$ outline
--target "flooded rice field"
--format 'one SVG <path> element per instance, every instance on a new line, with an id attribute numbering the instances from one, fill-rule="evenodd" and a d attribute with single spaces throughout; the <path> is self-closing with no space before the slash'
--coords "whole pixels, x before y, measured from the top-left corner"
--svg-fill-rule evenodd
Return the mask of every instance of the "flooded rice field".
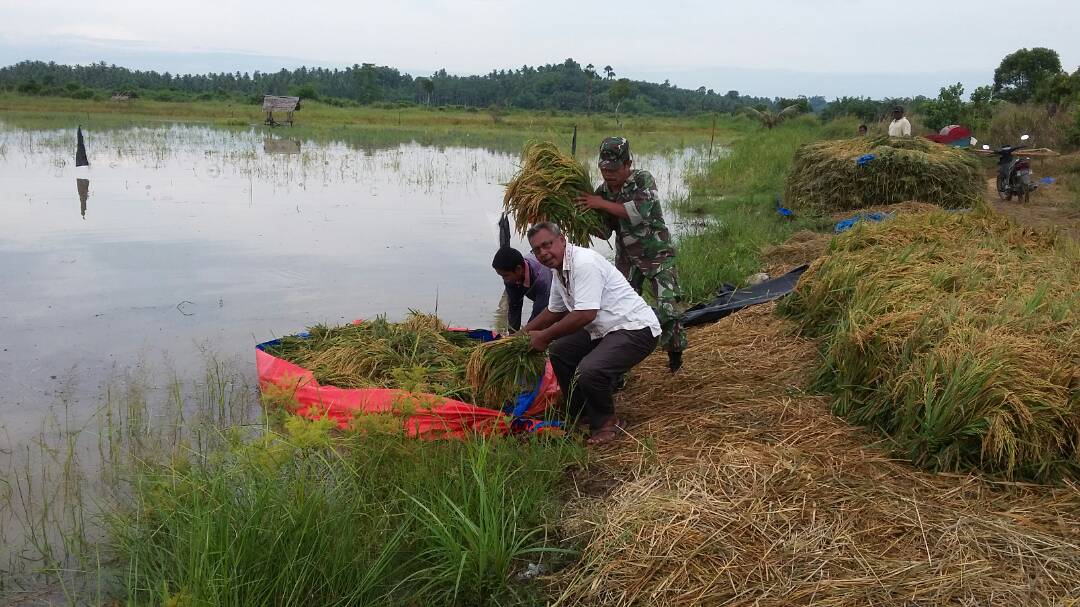
<path id="1" fill-rule="evenodd" d="M 209 354 L 251 364 L 254 345 L 318 322 L 339 323 L 380 314 L 400 319 L 410 308 L 436 312 L 454 325 L 498 328 L 501 283 L 491 269 L 504 183 L 515 171 L 518 149 L 477 146 L 420 144 L 410 139 L 367 145 L 362 142 L 289 138 L 289 130 L 237 129 L 168 125 L 85 131 L 90 167 L 75 167 L 75 129 L 25 130 L 0 121 L 0 378 L 0 441 L 16 445 L 40 432 L 44 412 L 59 402 L 77 415 L 100 401 L 106 380 L 120 370 L 163 364 L 179 378 L 201 373 Z M 638 156 L 636 165 L 654 172 L 666 202 L 686 195 L 685 173 L 696 151 L 682 148 Z"/>

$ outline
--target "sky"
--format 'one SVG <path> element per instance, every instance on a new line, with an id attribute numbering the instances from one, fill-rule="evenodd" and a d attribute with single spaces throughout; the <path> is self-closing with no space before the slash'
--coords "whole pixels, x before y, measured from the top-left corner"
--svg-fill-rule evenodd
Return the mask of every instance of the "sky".
<path id="1" fill-rule="evenodd" d="M 103 61 L 134 68 L 185 73 L 216 71 L 270 71 L 301 66 L 341 67 L 366 62 L 391 66 L 417 76 L 442 68 L 455 75 L 574 60 L 582 64 L 611 65 L 619 77 L 670 82 L 688 88 L 704 87 L 761 96 L 823 95 L 829 98 L 845 95 L 883 96 L 936 95 L 940 87 L 961 81 L 968 90 L 991 81 L 994 69 L 1006 54 L 1025 47 L 1045 46 L 1058 51 L 1068 72 L 1080 67 L 1080 0 L 909 0 L 899 3 L 860 0 L 652 1 L 625 0 L 617 3 L 547 0 L 543 2 L 507 0 L 310 0 L 303 2 L 236 0 L 76 0 L 0 0 L 0 66 L 27 59 L 75 63 Z"/>

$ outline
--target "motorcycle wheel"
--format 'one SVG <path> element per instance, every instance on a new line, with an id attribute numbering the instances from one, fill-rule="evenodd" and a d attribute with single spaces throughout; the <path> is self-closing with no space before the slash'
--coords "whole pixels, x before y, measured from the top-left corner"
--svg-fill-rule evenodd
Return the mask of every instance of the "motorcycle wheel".
<path id="1" fill-rule="evenodd" d="M 997 180 L 997 192 L 1000 199 L 1004 201 L 1008 201 L 1011 197 L 1011 195 L 1008 191 L 1008 183 L 1006 182 L 999 176 Z"/>

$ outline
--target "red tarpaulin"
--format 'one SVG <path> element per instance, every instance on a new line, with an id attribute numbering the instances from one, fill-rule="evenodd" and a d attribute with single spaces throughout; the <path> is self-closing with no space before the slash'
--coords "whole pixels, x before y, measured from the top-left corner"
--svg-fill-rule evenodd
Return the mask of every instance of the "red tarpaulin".
<path id="1" fill-rule="evenodd" d="M 533 392 L 522 395 L 504 411 L 500 411 L 430 394 L 412 393 L 397 389 L 375 388 L 350 389 L 320 385 L 310 370 L 267 353 L 263 348 L 276 343 L 272 341 L 256 346 L 256 363 L 260 389 L 288 390 L 299 404 L 292 413 L 312 419 L 331 418 L 343 429 L 365 414 L 400 415 L 406 435 L 427 439 L 461 437 L 473 433 L 489 434 L 537 430 L 550 425 L 537 418 L 558 398 L 559 390 L 551 365 L 547 363 L 543 377 Z"/>

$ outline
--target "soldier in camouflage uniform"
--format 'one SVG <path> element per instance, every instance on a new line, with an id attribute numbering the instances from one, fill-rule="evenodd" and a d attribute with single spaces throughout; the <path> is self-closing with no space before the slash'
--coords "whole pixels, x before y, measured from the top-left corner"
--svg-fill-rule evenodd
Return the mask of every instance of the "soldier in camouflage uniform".
<path id="1" fill-rule="evenodd" d="M 664 218 L 654 178 L 648 171 L 633 169 L 628 140 L 620 137 L 609 137 L 601 143 L 599 165 L 605 182 L 592 194 L 584 194 L 576 200 L 581 209 L 592 208 L 608 213 L 616 236 L 616 265 L 638 293 L 647 285 L 652 293 L 663 332 L 659 343 L 669 354 L 669 366 L 673 372 L 679 369 L 687 341 L 676 306 L 681 297 L 675 266 L 675 251 Z"/>

